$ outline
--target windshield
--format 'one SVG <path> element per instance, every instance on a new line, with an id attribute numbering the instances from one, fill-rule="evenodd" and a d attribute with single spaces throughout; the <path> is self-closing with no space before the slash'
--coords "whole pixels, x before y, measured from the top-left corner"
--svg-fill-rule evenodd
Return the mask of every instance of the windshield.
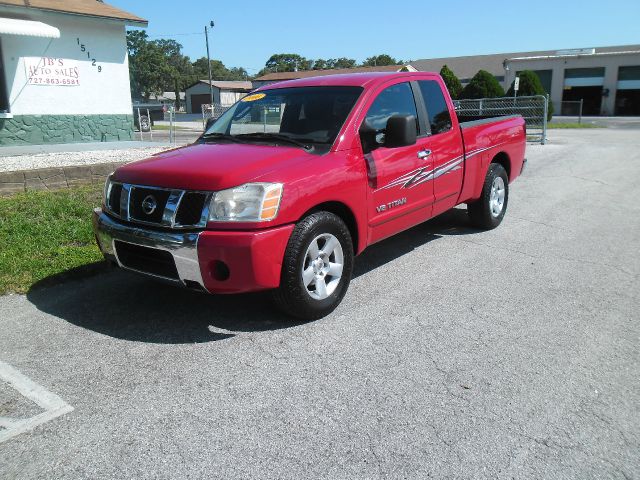
<path id="1" fill-rule="evenodd" d="M 243 98 L 226 112 L 205 132 L 204 136 L 213 138 L 232 135 L 234 139 L 251 142 L 276 142 L 289 139 L 308 144 L 330 146 L 333 142 L 362 91 L 361 87 L 325 87 L 314 87 L 288 88 L 266 90 L 251 94 Z"/>

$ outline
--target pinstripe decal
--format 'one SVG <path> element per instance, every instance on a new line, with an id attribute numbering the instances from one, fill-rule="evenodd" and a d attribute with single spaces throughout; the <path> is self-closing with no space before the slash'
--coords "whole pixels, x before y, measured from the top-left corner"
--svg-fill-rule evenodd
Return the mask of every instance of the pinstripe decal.
<path id="1" fill-rule="evenodd" d="M 488 147 L 475 149 L 468 152 L 464 156 L 459 156 L 451 160 L 437 168 L 429 170 L 425 167 L 420 168 L 404 174 L 386 185 L 376 190 L 381 190 L 395 187 L 406 188 L 412 188 L 416 186 L 432 180 L 448 173 L 462 168 L 461 164 L 465 161 L 484 152 L 503 145 L 509 142 L 504 142 Z"/>

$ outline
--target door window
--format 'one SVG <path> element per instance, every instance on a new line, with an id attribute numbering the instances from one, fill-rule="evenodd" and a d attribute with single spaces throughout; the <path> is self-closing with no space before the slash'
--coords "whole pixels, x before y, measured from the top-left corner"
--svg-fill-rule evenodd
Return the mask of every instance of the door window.
<path id="1" fill-rule="evenodd" d="M 370 150 L 384 143 L 384 135 L 388 119 L 395 115 L 413 115 L 416 120 L 416 133 L 418 130 L 418 120 L 415 102 L 412 90 L 409 83 L 405 82 L 390 86 L 385 89 L 379 94 L 370 107 L 364 120 L 365 126 L 375 138 L 367 138 L 371 135 L 363 135 L 362 139 L 365 152 Z"/>
<path id="2" fill-rule="evenodd" d="M 429 124 L 433 135 L 448 131 L 452 128 L 452 124 L 449 110 L 441 87 L 438 82 L 431 80 L 419 80 L 418 84 L 427 109 Z"/>

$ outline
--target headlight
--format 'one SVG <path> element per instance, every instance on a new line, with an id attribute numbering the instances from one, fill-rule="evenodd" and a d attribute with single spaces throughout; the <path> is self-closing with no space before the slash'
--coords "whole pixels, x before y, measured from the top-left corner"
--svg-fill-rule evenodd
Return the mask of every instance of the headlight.
<path id="1" fill-rule="evenodd" d="M 103 193 L 103 207 L 107 206 L 109 202 L 109 198 L 111 186 L 111 177 L 113 173 L 109 175 L 108 175 L 105 182 Z"/>
<path id="2" fill-rule="evenodd" d="M 273 220 L 277 215 L 283 190 L 283 185 L 278 183 L 249 183 L 236 187 L 214 193 L 210 206 L 209 221 L 217 221 L 256 222 Z"/>

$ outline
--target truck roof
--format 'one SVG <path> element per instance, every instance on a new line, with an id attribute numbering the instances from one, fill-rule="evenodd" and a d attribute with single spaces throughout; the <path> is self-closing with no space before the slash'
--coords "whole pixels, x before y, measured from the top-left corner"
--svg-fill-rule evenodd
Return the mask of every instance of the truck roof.
<path id="1" fill-rule="evenodd" d="M 341 74 L 312 77 L 298 79 L 279 82 L 260 87 L 258 90 L 265 90 L 275 88 L 299 87 L 318 86 L 359 86 L 364 87 L 379 80 L 407 76 L 413 76 L 417 73 L 424 74 L 430 74 L 430 72 L 368 72 L 366 73 L 359 73 Z"/>

